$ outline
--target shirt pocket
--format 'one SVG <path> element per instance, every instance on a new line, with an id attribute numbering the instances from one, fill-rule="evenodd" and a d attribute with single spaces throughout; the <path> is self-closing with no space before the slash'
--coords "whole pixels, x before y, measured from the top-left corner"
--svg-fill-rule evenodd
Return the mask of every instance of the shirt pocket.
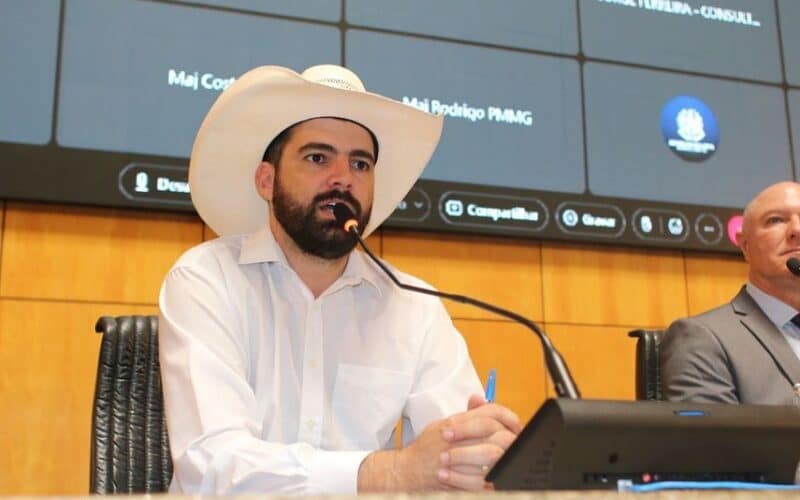
<path id="1" fill-rule="evenodd" d="M 412 374 L 381 368 L 347 364 L 339 364 L 332 396 L 333 421 L 338 439 L 337 449 L 373 450 L 385 447 L 401 415 L 409 393 L 412 381 Z"/>

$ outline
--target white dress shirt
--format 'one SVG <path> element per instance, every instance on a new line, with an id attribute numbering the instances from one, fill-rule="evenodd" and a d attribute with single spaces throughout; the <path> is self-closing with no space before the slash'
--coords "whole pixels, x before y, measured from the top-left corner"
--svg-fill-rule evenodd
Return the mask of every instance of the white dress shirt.
<path id="1" fill-rule="evenodd" d="M 768 294 L 752 283 L 748 281 L 746 285 L 746 290 L 768 318 L 781 332 L 786 339 L 796 356 L 800 359 L 800 328 L 791 321 L 794 316 L 798 314 L 797 310 L 775 297 Z"/>
<path id="2" fill-rule="evenodd" d="M 287 262 L 268 227 L 252 234 L 226 237 L 201 244 L 185 253 L 169 272 L 161 289 L 159 335 L 161 371 L 174 473 L 170 491 L 191 494 L 262 493 L 356 493 L 359 463 L 373 450 L 394 447 L 394 427 L 403 418 L 403 439 L 408 442 L 431 421 L 465 410 L 469 396 L 483 392 L 464 343 L 439 299 L 398 289 L 363 253 L 351 252 L 344 274 L 316 299 Z M 407 274 L 397 273 L 401 281 L 420 286 L 429 286 Z"/>

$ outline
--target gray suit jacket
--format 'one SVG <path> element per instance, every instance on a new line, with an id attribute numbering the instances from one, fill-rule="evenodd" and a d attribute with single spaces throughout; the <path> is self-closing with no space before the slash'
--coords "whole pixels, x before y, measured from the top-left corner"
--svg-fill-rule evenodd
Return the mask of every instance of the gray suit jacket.
<path id="1" fill-rule="evenodd" d="M 670 326 L 660 345 L 661 384 L 665 398 L 674 401 L 790 405 L 800 405 L 800 398 L 793 387 L 800 382 L 800 362 L 781 332 L 767 317 L 743 287 L 730 303 L 696 316 L 678 320 Z"/>

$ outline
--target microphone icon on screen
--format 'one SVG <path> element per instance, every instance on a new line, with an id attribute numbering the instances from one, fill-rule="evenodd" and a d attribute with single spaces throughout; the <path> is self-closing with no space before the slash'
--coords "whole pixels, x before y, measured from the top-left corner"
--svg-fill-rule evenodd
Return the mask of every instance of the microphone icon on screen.
<path id="1" fill-rule="evenodd" d="M 149 192 L 149 176 L 146 172 L 142 171 L 137 173 L 135 179 L 135 191 L 141 193 L 145 193 Z"/>

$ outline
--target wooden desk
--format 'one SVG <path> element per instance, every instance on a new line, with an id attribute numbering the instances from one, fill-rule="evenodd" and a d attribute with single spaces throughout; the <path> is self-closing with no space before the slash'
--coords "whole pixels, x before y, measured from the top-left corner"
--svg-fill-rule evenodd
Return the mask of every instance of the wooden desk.
<path id="1" fill-rule="evenodd" d="M 419 500 L 427 499 L 444 500 L 476 500 L 480 499 L 517 500 L 625 500 L 635 498 L 646 500 L 744 500 L 753 498 L 783 500 L 800 498 L 800 490 L 790 491 L 737 491 L 727 490 L 705 491 L 665 491 L 649 493 L 619 493 L 614 490 L 592 491 L 551 491 L 472 493 L 393 494 L 380 494 L 351 496 L 347 495 L 290 497 L 284 496 L 253 495 L 230 497 L 203 497 L 160 494 L 154 495 L 138 495 L 126 497 L 126 500 L 210 500 L 214 498 L 235 498 L 239 500 L 267 500 L 293 498 L 308 500 Z M 1 500 L 99 500 L 100 496 L 85 495 L 83 496 L 0 496 Z"/>

